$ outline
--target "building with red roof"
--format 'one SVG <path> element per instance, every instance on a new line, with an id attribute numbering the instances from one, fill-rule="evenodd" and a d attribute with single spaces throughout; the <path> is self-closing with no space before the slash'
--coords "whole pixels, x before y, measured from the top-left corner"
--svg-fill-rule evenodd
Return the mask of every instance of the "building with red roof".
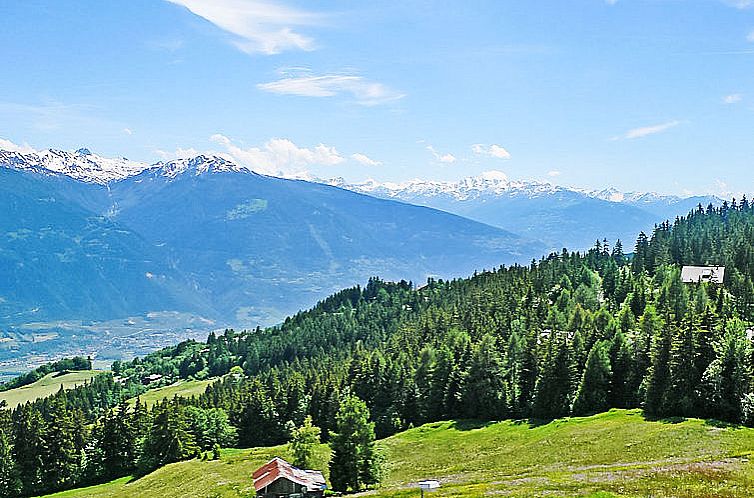
<path id="1" fill-rule="evenodd" d="M 323 474 L 318 471 L 300 469 L 277 457 L 255 471 L 252 476 L 257 497 L 262 498 L 307 498 L 322 497 L 327 486 Z"/>

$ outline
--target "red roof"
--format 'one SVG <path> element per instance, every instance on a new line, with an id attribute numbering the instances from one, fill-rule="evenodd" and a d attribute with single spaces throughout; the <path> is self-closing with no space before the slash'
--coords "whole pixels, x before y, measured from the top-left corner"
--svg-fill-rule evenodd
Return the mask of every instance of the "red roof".
<path id="1" fill-rule="evenodd" d="M 258 492 L 279 479 L 283 478 L 306 487 L 308 491 L 318 491 L 326 488 L 326 483 L 324 477 L 321 472 L 310 470 L 303 470 L 293 466 L 281 458 L 277 457 L 255 471 L 252 476 L 254 480 L 255 490 Z"/>

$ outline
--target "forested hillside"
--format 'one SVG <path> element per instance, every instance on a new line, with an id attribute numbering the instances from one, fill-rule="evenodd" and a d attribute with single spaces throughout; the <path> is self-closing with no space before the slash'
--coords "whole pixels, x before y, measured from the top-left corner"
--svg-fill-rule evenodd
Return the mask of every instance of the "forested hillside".
<path id="1" fill-rule="evenodd" d="M 746 200 L 693 211 L 686 217 L 659 226 L 649 238 L 640 234 L 632 257 L 626 257 L 620 243 L 599 242 L 585 254 L 562 251 L 526 266 L 505 267 L 454 281 L 430 281 L 419 289 L 407 282 L 391 283 L 374 278 L 363 288 L 346 289 L 272 328 L 210 336 L 205 344 L 187 342 L 140 359 L 113 365 L 113 373 L 98 377 L 89 385 L 2 413 L 0 451 L 0 493 L 35 494 L 147 471 L 169 462 L 193 457 L 217 445 L 261 446 L 282 443 L 310 414 L 326 442 L 333 432 L 341 400 L 352 394 L 366 401 L 379 438 L 427 422 L 456 418 L 493 420 L 530 418 L 539 420 L 600 412 L 612 407 L 643 407 L 649 417 L 692 416 L 753 425 L 752 343 L 748 330 L 754 311 L 754 208 Z M 161 383 L 190 378 L 222 377 L 197 398 L 168 400 L 149 409 L 139 402 L 133 409 L 121 400 L 143 391 L 142 380 L 152 374 L 162 375 Z M 725 285 L 681 283 L 679 264 L 711 264 L 727 266 Z"/>

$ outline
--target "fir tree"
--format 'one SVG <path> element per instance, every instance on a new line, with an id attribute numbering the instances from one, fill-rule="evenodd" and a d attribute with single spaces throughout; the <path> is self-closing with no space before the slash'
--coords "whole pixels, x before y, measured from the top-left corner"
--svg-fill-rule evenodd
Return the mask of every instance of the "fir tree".
<path id="1" fill-rule="evenodd" d="M 311 416 L 307 416 L 304 421 L 302 426 L 294 429 L 291 436 L 290 449 L 294 456 L 293 464 L 299 468 L 308 469 L 313 467 L 313 460 L 316 449 L 320 442 L 320 436 L 321 432 L 320 428 L 313 425 Z"/>
<path id="2" fill-rule="evenodd" d="M 577 416 L 593 414 L 607 410 L 610 406 L 608 401 L 612 374 L 609 353 L 609 344 L 601 340 L 594 345 L 589 353 L 584 371 L 573 406 L 572 413 Z"/>
<path id="3" fill-rule="evenodd" d="M 337 491 L 358 491 L 378 483 L 381 474 L 380 461 L 376 453 L 375 446 L 374 424 L 369 421 L 370 414 L 366 404 L 355 396 L 348 396 L 341 405 L 337 418 L 337 432 L 331 441 L 332 457 L 330 464 L 330 477 L 333 487 Z"/>

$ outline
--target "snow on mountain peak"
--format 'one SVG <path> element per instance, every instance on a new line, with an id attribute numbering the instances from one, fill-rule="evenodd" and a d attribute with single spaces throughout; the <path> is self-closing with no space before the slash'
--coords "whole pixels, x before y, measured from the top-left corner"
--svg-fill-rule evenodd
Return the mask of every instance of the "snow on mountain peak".
<path id="1" fill-rule="evenodd" d="M 125 158 L 106 158 L 93 153 L 87 148 L 80 148 L 73 152 L 51 149 L 40 151 L 27 152 L 0 150 L 0 167 L 19 170 L 31 171 L 41 174 L 57 176 L 61 175 L 85 182 L 105 185 L 109 183 L 138 175 L 147 170 L 155 172 L 161 176 L 172 178 L 189 171 L 197 175 L 220 172 L 252 172 L 248 169 L 222 157 L 201 155 L 152 164 L 129 160 Z"/>
<path id="2" fill-rule="evenodd" d="M 508 176 L 501 171 L 497 170 L 492 170 L 483 172 L 478 176 L 484 180 L 496 182 L 508 182 Z"/>
<path id="3" fill-rule="evenodd" d="M 248 168 L 239 165 L 222 157 L 211 155 L 212 156 L 199 155 L 191 158 L 182 158 L 169 161 L 156 163 L 150 169 L 158 171 L 160 175 L 170 178 L 175 178 L 180 175 L 187 172 L 192 172 L 197 176 L 205 173 L 230 172 L 251 172 Z"/>
<path id="4" fill-rule="evenodd" d="M 563 189 L 548 183 L 543 183 L 532 181 L 511 181 L 503 171 L 485 171 L 477 176 L 470 176 L 457 181 L 439 181 L 415 179 L 399 183 L 387 182 L 382 183 L 371 180 L 355 184 L 348 184 L 341 178 L 328 180 L 321 182 L 362 193 L 376 195 L 381 197 L 398 198 L 405 200 L 409 200 L 421 197 L 440 197 L 451 198 L 458 201 L 472 200 L 483 196 L 509 194 L 514 196 L 519 194 L 533 196 L 557 192 Z"/>
<path id="5" fill-rule="evenodd" d="M 0 166 L 21 170 L 27 170 L 50 175 L 64 175 L 85 182 L 104 184 L 138 174 L 149 166 L 145 163 L 133 161 L 124 158 L 105 158 L 95 154 L 84 147 L 73 152 L 51 149 L 26 153 L 0 150 Z"/>

